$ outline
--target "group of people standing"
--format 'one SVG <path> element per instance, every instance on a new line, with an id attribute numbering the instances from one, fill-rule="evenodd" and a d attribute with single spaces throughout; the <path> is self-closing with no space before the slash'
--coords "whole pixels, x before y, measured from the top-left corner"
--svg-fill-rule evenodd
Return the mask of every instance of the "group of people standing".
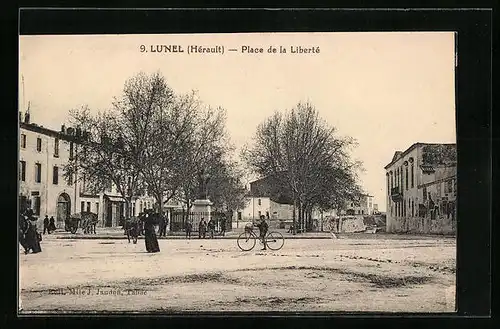
<path id="1" fill-rule="evenodd" d="M 55 220 L 52 215 L 50 218 L 46 215 L 43 222 L 43 234 L 47 234 L 46 233 L 50 234 L 56 230 L 55 221 Z"/>
<path id="2" fill-rule="evenodd" d="M 206 236 L 208 230 L 209 238 L 214 239 L 216 224 L 212 217 L 208 222 L 208 223 L 203 219 L 205 218 L 201 218 L 201 219 L 198 226 L 198 235 L 199 239 L 203 238 L 205 240 Z M 224 237 L 226 230 L 226 221 L 225 217 L 222 217 L 219 222 L 220 226 L 220 235 Z M 186 225 L 186 237 L 190 237 L 191 236 L 192 224 L 191 222 L 187 222 Z"/>
<path id="3" fill-rule="evenodd" d="M 20 215 L 19 232 L 20 244 L 24 249 L 24 253 L 27 254 L 31 251 L 33 253 L 38 253 L 42 251 L 41 247 L 40 242 L 42 238 L 37 229 L 37 217 L 34 216 L 33 210 L 28 208 L 25 212 Z"/>

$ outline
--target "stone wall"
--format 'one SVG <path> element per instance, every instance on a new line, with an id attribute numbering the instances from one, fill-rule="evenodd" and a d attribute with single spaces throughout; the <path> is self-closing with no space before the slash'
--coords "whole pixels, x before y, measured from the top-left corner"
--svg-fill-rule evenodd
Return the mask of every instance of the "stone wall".
<path id="1" fill-rule="evenodd" d="M 436 216 L 433 220 L 430 215 L 425 217 L 415 217 L 397 218 L 393 218 L 391 222 L 390 232 L 395 233 L 409 233 L 432 234 L 456 234 L 456 221 L 454 216 Z"/>

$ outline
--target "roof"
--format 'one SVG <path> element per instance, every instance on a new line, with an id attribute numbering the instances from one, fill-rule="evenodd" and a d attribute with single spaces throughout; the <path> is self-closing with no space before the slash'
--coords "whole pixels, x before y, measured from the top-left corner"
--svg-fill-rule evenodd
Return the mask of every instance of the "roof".
<path id="1" fill-rule="evenodd" d="M 454 143 L 424 143 L 419 142 L 412 144 L 409 148 L 402 152 L 400 151 L 396 151 L 390 163 L 385 166 L 384 169 L 387 169 L 398 160 L 406 155 L 416 148 L 422 146 L 430 145 L 431 146 L 435 146 L 450 145 L 456 146 L 456 144 Z"/>
<path id="2" fill-rule="evenodd" d="M 74 141 L 74 137 L 42 126 L 32 123 L 30 123 L 20 122 L 20 128 L 39 133 L 45 135 L 69 141 Z"/>

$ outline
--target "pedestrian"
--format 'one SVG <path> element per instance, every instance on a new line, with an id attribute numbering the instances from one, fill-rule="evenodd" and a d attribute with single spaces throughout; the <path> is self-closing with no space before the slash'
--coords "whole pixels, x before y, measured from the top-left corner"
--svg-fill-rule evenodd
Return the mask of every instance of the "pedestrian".
<path id="1" fill-rule="evenodd" d="M 27 229 L 25 235 L 25 241 L 28 248 L 25 252 L 26 254 L 30 251 L 28 250 L 31 249 L 32 253 L 38 253 L 42 251 L 41 249 L 40 242 L 40 238 L 39 234 L 37 230 L 37 218 L 33 216 L 29 216 L 28 219 L 28 224 Z"/>
<path id="2" fill-rule="evenodd" d="M 198 228 L 199 235 L 199 239 L 203 238 L 204 240 L 206 236 L 206 232 L 207 226 L 205 221 L 204 218 L 201 218 L 201 220 L 199 224 L 199 230 Z"/>
<path id="3" fill-rule="evenodd" d="M 160 237 L 163 236 L 165 237 L 166 235 L 167 221 L 166 220 L 165 213 L 164 213 L 160 215 L 159 226 L 159 235 Z"/>
<path id="4" fill-rule="evenodd" d="M 212 239 L 214 238 L 215 226 L 215 221 L 211 218 L 208 223 L 207 225 L 209 234 L 209 238 Z"/>
<path id="5" fill-rule="evenodd" d="M 193 226 L 191 221 L 187 221 L 185 227 L 186 234 L 186 238 L 190 239 L 191 238 L 192 226 Z"/>
<path id="6" fill-rule="evenodd" d="M 221 236 L 225 236 L 226 228 L 226 217 L 224 216 L 223 215 L 220 221 L 220 234 Z"/>
<path id="7" fill-rule="evenodd" d="M 157 221 L 154 215 L 151 211 L 147 211 L 144 218 L 144 229 L 145 243 L 147 252 L 154 253 L 159 252 L 160 250 L 155 230 L 155 226 Z"/>
<path id="8" fill-rule="evenodd" d="M 261 221 L 260 223 L 256 225 L 258 227 L 260 232 L 259 237 L 261 240 L 264 246 L 262 250 L 267 250 L 266 240 L 265 237 L 267 233 L 268 229 L 268 225 L 265 219 L 265 217 L 263 214 L 261 217 Z"/>
<path id="9" fill-rule="evenodd" d="M 54 233 L 56 229 L 55 223 L 55 220 L 53 216 L 51 216 L 49 221 L 49 225 L 48 230 L 50 235 L 53 231 Z"/>
<path id="10" fill-rule="evenodd" d="M 43 222 L 43 234 L 45 235 L 47 231 L 49 235 L 50 234 L 49 221 L 48 215 L 46 215 Z"/>
<path id="11" fill-rule="evenodd" d="M 26 216 L 24 215 L 20 215 L 19 218 L 19 240 L 21 245 L 24 249 L 24 253 L 26 254 L 29 252 L 29 248 L 28 244 L 26 240 L 26 235 L 29 225 L 29 223 Z"/>

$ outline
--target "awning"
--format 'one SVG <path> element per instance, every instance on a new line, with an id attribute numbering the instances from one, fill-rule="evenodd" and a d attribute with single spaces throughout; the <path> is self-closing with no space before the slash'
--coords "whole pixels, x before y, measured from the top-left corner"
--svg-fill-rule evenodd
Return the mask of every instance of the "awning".
<path id="1" fill-rule="evenodd" d="M 124 202 L 126 201 L 122 198 L 124 197 L 114 196 L 105 195 L 105 196 L 109 201 L 114 202 Z"/>

